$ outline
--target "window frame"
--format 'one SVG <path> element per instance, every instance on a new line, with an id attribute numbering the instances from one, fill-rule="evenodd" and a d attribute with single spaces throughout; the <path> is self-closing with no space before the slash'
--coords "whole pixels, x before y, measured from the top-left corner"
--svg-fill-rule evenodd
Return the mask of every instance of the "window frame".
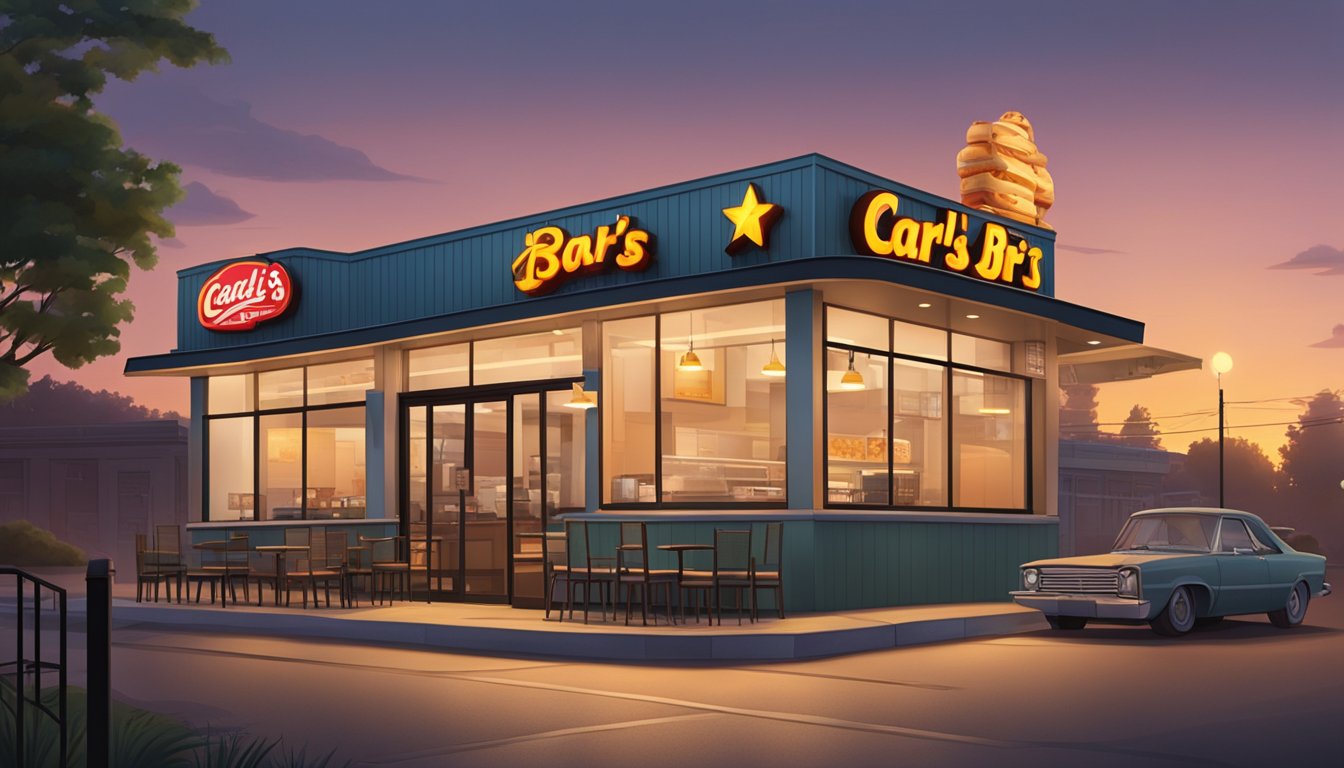
<path id="1" fill-rule="evenodd" d="M 654 318 L 654 394 L 654 473 L 655 499 L 651 502 L 607 502 L 610 486 L 606 474 L 606 451 L 604 424 L 606 404 L 598 408 L 598 434 L 599 442 L 597 475 L 599 479 L 599 508 L 604 510 L 627 511 L 700 510 L 772 510 L 789 508 L 788 489 L 789 462 L 784 463 L 783 498 L 779 501 L 666 502 L 663 498 L 664 473 L 662 381 L 663 365 L 663 347 L 662 320 L 664 315 L 682 312 L 693 312 L 759 303 L 783 302 L 783 296 L 711 305 L 682 310 L 667 310 L 623 316 L 612 320 L 628 320 L 650 317 Z M 605 346 L 601 363 L 604 377 L 607 363 Z M 787 440 L 789 415 L 785 412 L 785 435 Z M 787 322 L 785 332 L 777 341 L 787 342 Z"/>
<path id="2" fill-rule="evenodd" d="M 1034 423 L 1032 378 L 1027 375 L 955 362 L 952 355 L 952 330 L 879 314 L 834 303 L 824 303 L 822 311 L 821 346 L 822 374 L 820 378 L 822 411 L 821 428 L 821 476 L 826 484 L 830 475 L 829 436 L 830 409 L 826 389 L 826 354 L 831 349 L 887 357 L 887 388 L 885 424 L 890 424 L 893 416 L 894 366 L 896 359 L 944 367 L 944 390 L 946 394 L 944 436 L 946 452 L 943 470 L 946 505 L 896 505 L 893 452 L 888 449 L 888 487 L 886 504 L 830 502 L 828 487 L 822 490 L 822 508 L 827 510 L 945 512 L 1007 514 L 1033 514 L 1034 486 Z M 954 374 L 959 371 L 1020 380 L 1024 389 L 1025 462 L 1024 505 L 1020 508 L 980 507 L 953 505 L 954 491 L 952 480 L 956 445 L 953 441 L 955 414 L 951 404 Z M 878 350 L 862 346 L 829 341 L 829 311 L 830 307 L 885 319 L 888 324 L 888 350 Z M 940 360 L 895 351 L 895 322 L 934 328 L 944 331 L 946 338 L 946 359 Z"/>
<path id="3" fill-rule="evenodd" d="M 261 463 L 259 459 L 261 443 L 261 417 L 275 415 L 300 414 L 300 474 L 303 491 L 300 507 L 301 513 L 297 520 L 285 522 L 302 522 L 310 519 L 307 494 L 308 480 L 308 412 L 357 408 L 363 409 L 367 424 L 367 393 L 376 389 L 376 379 L 364 393 L 365 399 L 315 405 L 308 405 L 308 365 L 296 366 L 302 371 L 303 393 L 301 405 L 266 409 L 259 408 L 259 374 L 273 370 L 286 370 L 294 367 L 246 371 L 250 376 L 251 398 L 254 407 L 250 410 L 215 413 L 208 412 L 203 416 L 201 495 L 202 522 L 225 522 L 246 525 L 269 522 L 260 517 L 260 485 Z M 252 423 L 252 473 L 253 519 L 211 520 L 210 430 L 212 421 L 223 419 L 236 419 L 250 416 Z M 209 400 L 210 377 L 206 377 L 206 402 Z"/>

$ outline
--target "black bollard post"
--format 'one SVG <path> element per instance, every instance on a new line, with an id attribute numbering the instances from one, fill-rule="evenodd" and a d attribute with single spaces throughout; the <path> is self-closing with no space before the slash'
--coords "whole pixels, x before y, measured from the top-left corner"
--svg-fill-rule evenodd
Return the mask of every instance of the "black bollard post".
<path id="1" fill-rule="evenodd" d="M 87 596 L 87 686 L 86 751 L 88 768 L 108 768 L 110 759 L 111 735 L 111 688 L 110 659 L 111 599 L 114 570 L 111 560 L 99 559 L 89 561 L 86 574 Z"/>

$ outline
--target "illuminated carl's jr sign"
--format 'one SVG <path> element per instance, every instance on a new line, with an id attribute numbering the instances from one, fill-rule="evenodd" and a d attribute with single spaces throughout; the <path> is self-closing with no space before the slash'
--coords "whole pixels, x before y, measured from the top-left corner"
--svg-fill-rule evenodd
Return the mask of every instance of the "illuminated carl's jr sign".
<path id="1" fill-rule="evenodd" d="M 860 197 L 852 209 L 850 221 L 850 232 L 853 245 L 859 253 L 913 262 L 1033 291 L 1040 289 L 1042 249 L 1029 245 L 1025 238 L 994 222 L 986 222 L 974 243 L 968 243 L 968 215 L 947 209 L 940 210 L 936 221 L 922 221 L 898 214 L 900 203 L 898 196 L 890 191 L 873 190 Z"/>
<path id="2" fill-rule="evenodd" d="M 636 228 L 634 218 L 620 215 L 613 226 L 598 226 L 593 235 L 571 236 L 560 227 L 548 226 L 526 234 L 524 250 L 512 262 L 512 273 L 515 286 L 524 293 L 535 296 L 552 292 L 572 275 L 609 269 L 612 264 L 621 270 L 638 271 L 646 269 L 652 262 L 655 238 L 647 231 Z"/>
<path id="3" fill-rule="evenodd" d="M 289 307 L 293 298 L 293 282 L 285 269 L 280 263 L 248 260 L 229 264 L 217 271 L 207 279 L 198 296 L 198 321 L 207 329 L 226 332 L 251 330 L 257 323 L 280 317 Z"/>

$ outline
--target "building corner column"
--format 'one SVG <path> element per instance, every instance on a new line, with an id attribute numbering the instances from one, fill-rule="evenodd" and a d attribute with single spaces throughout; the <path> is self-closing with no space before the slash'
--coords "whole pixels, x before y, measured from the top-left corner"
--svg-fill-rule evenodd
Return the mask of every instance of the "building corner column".
<path id="1" fill-rule="evenodd" d="M 786 407 L 786 458 L 788 506 L 792 509 L 814 509 L 822 507 L 822 495 L 825 485 L 820 474 L 819 448 L 822 444 L 821 427 L 821 406 L 824 382 L 820 335 L 821 321 L 821 297 L 818 291 L 810 288 L 788 292 L 785 297 Z"/>
<path id="2" fill-rule="evenodd" d="M 208 470 L 205 461 L 205 418 L 207 407 L 207 377 L 191 377 L 190 382 L 189 407 L 189 423 L 187 453 L 188 470 L 187 475 L 187 521 L 194 522 L 204 520 L 204 504 L 205 474 Z"/>

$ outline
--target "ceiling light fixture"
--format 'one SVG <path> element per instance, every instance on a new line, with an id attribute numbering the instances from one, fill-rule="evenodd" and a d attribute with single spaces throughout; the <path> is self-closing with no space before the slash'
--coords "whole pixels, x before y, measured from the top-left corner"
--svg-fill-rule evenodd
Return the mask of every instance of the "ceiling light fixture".
<path id="1" fill-rule="evenodd" d="M 855 353 L 851 350 L 849 354 L 848 368 L 841 378 L 839 386 L 843 390 L 856 391 L 865 389 L 866 387 L 863 377 L 855 368 L 854 361 L 854 357 Z"/>
<path id="2" fill-rule="evenodd" d="M 786 376 L 786 370 L 784 365 L 779 359 L 775 349 L 775 339 L 771 340 L 771 357 L 768 363 L 764 365 L 761 371 L 762 375 L 776 378 Z"/>
<path id="3" fill-rule="evenodd" d="M 972 320 L 981 318 L 980 317 L 980 315 L 976 314 L 967 314 L 964 316 L 968 319 L 972 319 Z"/>
<path id="4" fill-rule="evenodd" d="M 918 304 L 919 309 L 920 308 L 931 308 L 932 304 L 927 302 L 923 302 Z"/>
<path id="5" fill-rule="evenodd" d="M 565 407 L 580 410 L 590 409 L 596 407 L 596 397 L 595 393 L 589 393 L 584 390 L 581 384 L 574 382 L 573 387 L 571 400 L 563 404 Z"/>
<path id="6" fill-rule="evenodd" d="M 1089 340 L 1086 342 L 1088 345 L 1095 346 L 1100 345 L 1102 342 L 1099 340 Z"/>
<path id="7" fill-rule="evenodd" d="M 689 347 L 688 351 L 684 353 L 677 365 L 677 370 L 682 371 L 703 371 L 704 367 L 699 357 L 694 351 L 693 328 L 693 315 L 688 318 L 688 337 Z"/>

